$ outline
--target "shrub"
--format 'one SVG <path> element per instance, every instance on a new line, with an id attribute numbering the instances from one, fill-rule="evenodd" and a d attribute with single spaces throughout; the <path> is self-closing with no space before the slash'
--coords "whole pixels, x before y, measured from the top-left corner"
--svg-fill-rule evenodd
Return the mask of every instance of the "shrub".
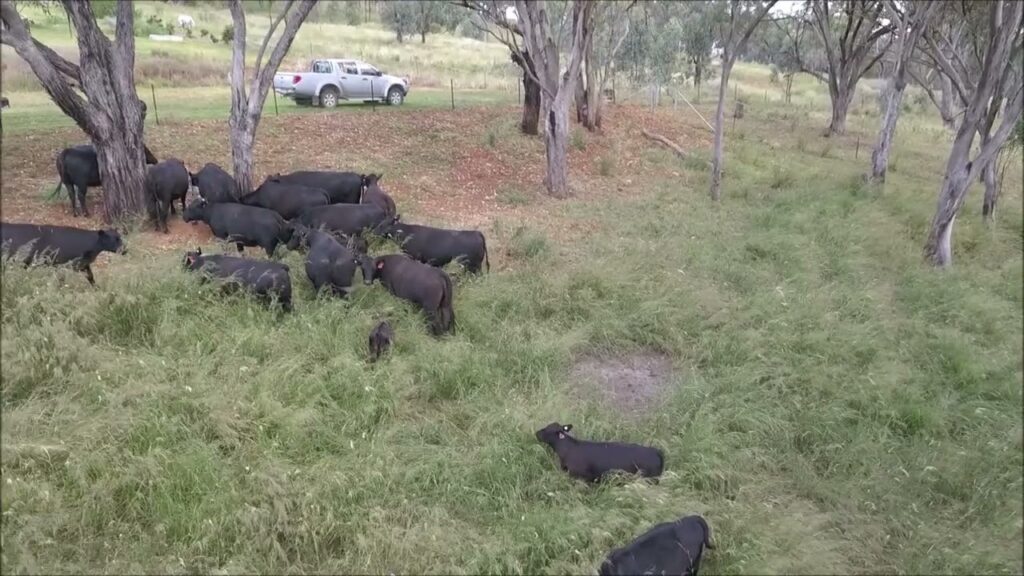
<path id="1" fill-rule="evenodd" d="M 600 176 L 613 176 L 615 169 L 615 158 L 608 153 L 600 158 L 598 166 Z"/>
<path id="2" fill-rule="evenodd" d="M 227 25 L 222 32 L 221 39 L 223 43 L 227 44 L 233 41 L 234 37 L 234 31 L 233 26 Z"/>
<path id="3" fill-rule="evenodd" d="M 210 34 L 208 30 L 204 28 L 200 30 L 200 36 L 204 38 L 208 36 Z"/>
<path id="4" fill-rule="evenodd" d="M 769 187 L 774 190 L 777 190 L 791 187 L 795 182 L 795 177 L 792 172 L 791 172 L 782 165 L 774 165 L 769 183 Z"/>
<path id="5" fill-rule="evenodd" d="M 580 151 L 584 151 L 586 148 L 586 143 L 583 135 L 580 130 L 574 130 L 571 136 L 571 144 L 573 148 Z"/>

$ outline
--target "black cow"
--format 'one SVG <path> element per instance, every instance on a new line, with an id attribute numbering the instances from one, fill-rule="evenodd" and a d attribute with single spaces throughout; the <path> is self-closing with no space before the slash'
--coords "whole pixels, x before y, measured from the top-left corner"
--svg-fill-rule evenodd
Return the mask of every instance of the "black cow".
<path id="1" fill-rule="evenodd" d="M 211 278 L 223 280 L 224 291 L 228 292 L 239 287 L 257 295 L 263 302 L 269 304 L 275 297 L 285 312 L 292 312 L 291 287 L 289 268 L 286 264 L 262 260 L 255 260 L 225 255 L 205 255 L 198 249 L 186 253 L 184 264 L 188 270 L 202 272 L 204 280 Z"/>
<path id="2" fill-rule="evenodd" d="M 95 148 L 91 145 L 80 145 L 63 149 L 56 159 L 56 167 L 60 181 L 51 196 L 56 196 L 59 192 L 62 185 L 67 189 L 73 213 L 76 217 L 80 215 L 89 216 L 88 208 L 85 199 L 88 188 L 102 185 L 97 154 Z M 147 164 L 157 164 L 157 159 L 148 148 L 144 146 L 145 160 Z"/>
<path id="3" fill-rule="evenodd" d="M 490 268 L 485 236 L 479 231 L 450 230 L 401 222 L 397 216 L 389 222 L 378 227 L 379 232 L 399 243 L 403 251 L 414 259 L 433 266 L 442 267 L 454 260 L 465 266 L 470 272 L 479 273 L 484 263 Z"/>
<path id="4" fill-rule="evenodd" d="M 386 354 L 390 349 L 394 336 L 394 332 L 389 322 L 385 321 L 381 321 L 370 333 L 368 340 L 371 362 L 377 361 L 381 355 Z"/>
<path id="5" fill-rule="evenodd" d="M 300 185 L 283 183 L 267 180 L 256 190 L 240 198 L 240 203 L 247 205 L 263 207 L 277 212 L 284 218 L 289 220 L 298 217 L 305 209 L 329 205 L 330 200 L 325 190 Z"/>
<path id="6" fill-rule="evenodd" d="M 561 468 L 567 471 L 571 476 L 591 482 L 597 482 L 606 474 L 613 471 L 623 471 L 629 473 L 637 473 L 649 477 L 657 477 L 663 472 L 664 456 L 660 449 L 633 444 L 612 442 L 592 442 L 575 439 L 569 435 L 573 425 L 561 425 L 555 422 L 536 432 L 536 438 L 541 442 L 549 445 L 559 457 Z"/>
<path id="7" fill-rule="evenodd" d="M 191 203 L 183 213 L 183 219 L 187 222 L 203 221 L 208 224 L 215 236 L 236 244 L 239 252 L 246 246 L 261 246 L 269 257 L 273 257 L 278 243 L 286 243 L 292 238 L 293 226 L 274 211 L 263 208 L 232 203 L 211 203 L 200 197 Z"/>
<path id="8" fill-rule="evenodd" d="M 69 227 L 11 223 L 0 223 L 0 245 L 6 258 L 17 258 L 26 266 L 39 260 L 55 265 L 71 263 L 76 270 L 83 271 L 90 284 L 96 284 L 90 267 L 100 253 L 106 251 L 124 254 L 126 250 L 120 234 L 115 229 L 99 230 L 87 230 Z"/>
<path id="9" fill-rule="evenodd" d="M 695 515 L 682 518 L 676 521 L 658 524 L 637 538 L 627 546 L 611 551 L 598 572 L 602 576 L 648 574 L 692 576 L 698 576 L 700 561 L 705 548 L 714 549 L 709 528 L 704 518 Z"/>
<path id="10" fill-rule="evenodd" d="M 310 228 L 323 229 L 349 236 L 359 235 L 366 229 L 377 230 L 386 220 L 386 216 L 383 210 L 374 205 L 356 205 L 340 204 L 321 207 L 308 208 L 298 217 L 297 222 Z"/>
<path id="11" fill-rule="evenodd" d="M 297 225 L 288 244 L 288 248 L 294 250 L 303 245 L 309 248 L 306 259 L 305 270 L 316 291 L 327 288 L 335 295 L 345 297 L 352 289 L 352 280 L 356 270 L 361 264 L 359 253 L 339 243 L 335 237 L 327 232 Z"/>
<path id="12" fill-rule="evenodd" d="M 450 277 L 442 270 L 425 265 L 399 254 L 393 254 L 375 258 L 369 257 L 361 257 L 364 282 L 370 285 L 377 278 L 395 296 L 411 301 L 422 309 L 431 321 L 431 332 L 436 336 L 455 330 L 455 319 L 452 305 L 453 291 Z"/>
<path id="13" fill-rule="evenodd" d="M 363 176 L 363 191 L 360 199 L 360 203 L 365 204 L 371 204 L 377 206 L 383 210 L 388 218 L 392 218 L 397 215 L 397 211 L 395 203 L 391 197 L 379 185 L 379 181 L 383 176 L 380 174 L 371 174 Z"/>
<path id="14" fill-rule="evenodd" d="M 363 175 L 352 172 L 316 171 L 299 171 L 288 174 L 276 174 L 267 179 L 271 181 L 306 186 L 323 189 L 328 193 L 332 204 L 340 203 L 355 204 L 359 203 L 363 185 Z"/>
<path id="15" fill-rule="evenodd" d="M 197 187 L 199 196 L 211 203 L 237 203 L 240 195 L 237 184 L 233 177 L 216 164 L 206 163 L 198 173 L 189 173 L 191 184 Z"/>
<path id="16" fill-rule="evenodd" d="M 185 212 L 187 192 L 190 186 L 190 179 L 188 171 L 183 162 L 178 159 L 171 158 L 148 168 L 145 181 L 147 200 L 151 214 L 156 223 L 157 228 L 166 233 L 168 232 L 167 222 L 169 209 L 171 215 L 175 213 L 174 200 L 180 200 L 182 211 Z"/>

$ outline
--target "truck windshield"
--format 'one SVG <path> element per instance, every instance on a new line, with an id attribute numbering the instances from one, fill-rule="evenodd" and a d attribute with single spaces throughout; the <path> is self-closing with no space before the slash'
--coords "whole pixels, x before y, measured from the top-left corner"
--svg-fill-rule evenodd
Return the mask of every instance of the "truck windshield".
<path id="1" fill-rule="evenodd" d="M 323 61 L 317 61 L 313 63 L 312 72 L 317 73 L 331 73 L 331 66 L 329 62 Z"/>

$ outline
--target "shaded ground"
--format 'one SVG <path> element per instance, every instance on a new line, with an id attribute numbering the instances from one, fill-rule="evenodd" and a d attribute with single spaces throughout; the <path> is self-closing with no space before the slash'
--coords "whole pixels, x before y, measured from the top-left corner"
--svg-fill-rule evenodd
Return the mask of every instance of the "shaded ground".
<path id="1" fill-rule="evenodd" d="M 654 405 L 668 393 L 674 382 L 672 360 L 666 355 L 650 352 L 617 356 L 605 355 L 584 357 L 575 362 L 570 372 L 570 381 L 587 397 L 595 394 L 618 412 L 630 416 L 638 416 Z"/>

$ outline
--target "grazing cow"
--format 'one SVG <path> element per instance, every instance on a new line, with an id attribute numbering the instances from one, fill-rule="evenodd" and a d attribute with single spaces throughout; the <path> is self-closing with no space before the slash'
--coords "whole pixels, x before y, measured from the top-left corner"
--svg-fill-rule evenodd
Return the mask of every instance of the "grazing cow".
<path id="1" fill-rule="evenodd" d="M 9 99 L 6 97 L 0 97 L 0 109 L 7 108 L 11 107 L 10 106 Z"/>
<path id="2" fill-rule="evenodd" d="M 363 175 L 352 172 L 314 171 L 301 171 L 288 174 L 275 174 L 267 180 L 283 183 L 301 185 L 323 189 L 328 193 L 332 204 L 340 203 L 353 204 L 359 203 L 363 185 Z"/>
<path id="3" fill-rule="evenodd" d="M 450 230 L 400 222 L 397 216 L 389 222 L 377 228 L 379 232 L 399 243 L 403 251 L 414 259 L 433 266 L 442 267 L 454 260 L 462 264 L 472 273 L 479 273 L 484 263 L 489 267 L 489 261 L 484 234 L 478 231 Z"/>
<path id="4" fill-rule="evenodd" d="M 99 230 L 87 230 L 69 227 L 11 223 L 0 223 L 0 246 L 6 258 L 18 258 L 25 266 L 40 260 L 53 265 L 71 263 L 75 269 L 84 272 L 89 283 L 95 285 L 91 265 L 99 254 L 104 251 L 125 254 L 126 250 L 120 234 L 115 229 Z"/>
<path id="5" fill-rule="evenodd" d="M 275 297 L 285 312 L 292 312 L 291 287 L 289 268 L 286 264 L 262 260 L 255 260 L 225 255 L 205 255 L 198 249 L 186 253 L 184 264 L 187 269 L 193 271 L 201 271 L 204 281 L 210 278 L 223 280 L 224 291 L 229 292 L 240 287 L 256 295 L 265 303 L 270 304 Z"/>
<path id="6" fill-rule="evenodd" d="M 388 218 L 392 218 L 397 215 L 397 211 L 395 203 L 391 197 L 379 185 L 379 181 L 383 176 L 380 174 L 371 174 L 363 176 L 363 191 L 359 203 L 376 205 L 383 210 Z"/>
<path id="7" fill-rule="evenodd" d="M 190 180 L 192 185 L 197 187 L 199 196 L 211 203 L 237 203 L 240 195 L 237 184 L 233 177 L 216 164 L 207 163 L 198 173 L 190 173 Z"/>
<path id="8" fill-rule="evenodd" d="M 80 145 L 63 149 L 56 159 L 56 167 L 60 181 L 51 196 L 56 196 L 59 192 L 62 185 L 67 189 L 72 209 L 73 216 L 90 216 L 85 199 L 87 188 L 102 185 L 97 154 L 95 148 L 91 145 Z M 146 164 L 157 164 L 157 159 L 148 148 L 144 146 L 144 152 Z"/>
<path id="9" fill-rule="evenodd" d="M 559 457 L 561 468 L 567 471 L 571 476 L 591 482 L 597 482 L 606 474 L 613 471 L 623 471 L 629 473 L 637 473 L 647 477 L 657 477 L 663 472 L 664 458 L 662 451 L 655 448 L 633 444 L 612 442 L 592 442 L 575 439 L 569 435 L 573 425 L 561 425 L 556 422 L 536 431 L 536 438 L 541 442 L 549 445 Z"/>
<path id="10" fill-rule="evenodd" d="M 267 180 L 255 191 L 240 198 L 239 202 L 246 205 L 257 206 L 269 209 L 278 213 L 284 218 L 289 220 L 298 217 L 305 209 L 327 205 L 331 202 L 326 192 L 321 189 L 292 184 L 288 184 Z"/>
<path id="11" fill-rule="evenodd" d="M 295 251 L 301 244 L 309 248 L 304 268 L 317 293 L 326 287 L 336 296 L 346 297 L 352 289 L 352 281 L 356 270 L 361 264 L 359 253 L 343 245 L 330 233 L 301 226 L 296 226 L 287 247 Z"/>
<path id="12" fill-rule="evenodd" d="M 600 576 L 632 575 L 639 574 L 657 574 L 691 576 L 698 576 L 700 561 L 705 548 L 714 550 L 709 527 L 702 516 L 692 515 L 675 521 L 658 524 L 637 538 L 626 547 L 618 548 L 610 552 L 599 571 Z"/>
<path id="13" fill-rule="evenodd" d="M 377 361 L 381 355 L 385 354 L 389 351 L 394 338 L 394 332 L 388 321 L 382 321 L 370 332 L 369 339 L 369 344 L 370 358 L 371 362 Z"/>
<path id="14" fill-rule="evenodd" d="M 194 26 L 194 20 L 191 16 L 184 14 L 179 14 L 177 20 L 178 26 L 183 29 L 187 30 L 191 30 Z"/>
<path id="15" fill-rule="evenodd" d="M 261 246 L 269 257 L 273 257 L 277 244 L 289 242 L 293 233 L 292 225 L 275 212 L 264 208 L 232 203 L 211 203 L 200 197 L 191 203 L 183 213 L 183 219 L 187 222 L 203 221 L 208 224 L 215 236 L 236 244 L 238 251 L 242 251 L 244 246 Z"/>
<path id="16" fill-rule="evenodd" d="M 450 277 L 442 270 L 419 263 L 403 255 L 393 254 L 374 258 L 365 256 L 361 257 L 364 282 L 370 285 L 377 278 L 395 296 L 412 302 L 420 307 L 431 321 L 431 332 L 436 336 L 455 330 L 455 319 L 452 305 L 453 291 Z"/>
<path id="17" fill-rule="evenodd" d="M 157 229 L 168 232 L 167 222 L 169 209 L 171 215 L 175 213 L 174 201 L 179 199 L 183 213 L 186 206 L 186 198 L 190 185 L 190 178 L 187 169 L 181 160 L 171 158 L 148 168 L 145 181 L 147 200 L 152 217 L 156 223 Z"/>
<path id="18" fill-rule="evenodd" d="M 323 229 L 349 236 L 359 235 L 366 229 L 375 230 L 386 221 L 386 215 L 379 207 L 371 205 L 354 205 L 341 204 L 321 207 L 314 207 L 306 209 L 297 219 L 299 223 L 312 228 Z"/>

